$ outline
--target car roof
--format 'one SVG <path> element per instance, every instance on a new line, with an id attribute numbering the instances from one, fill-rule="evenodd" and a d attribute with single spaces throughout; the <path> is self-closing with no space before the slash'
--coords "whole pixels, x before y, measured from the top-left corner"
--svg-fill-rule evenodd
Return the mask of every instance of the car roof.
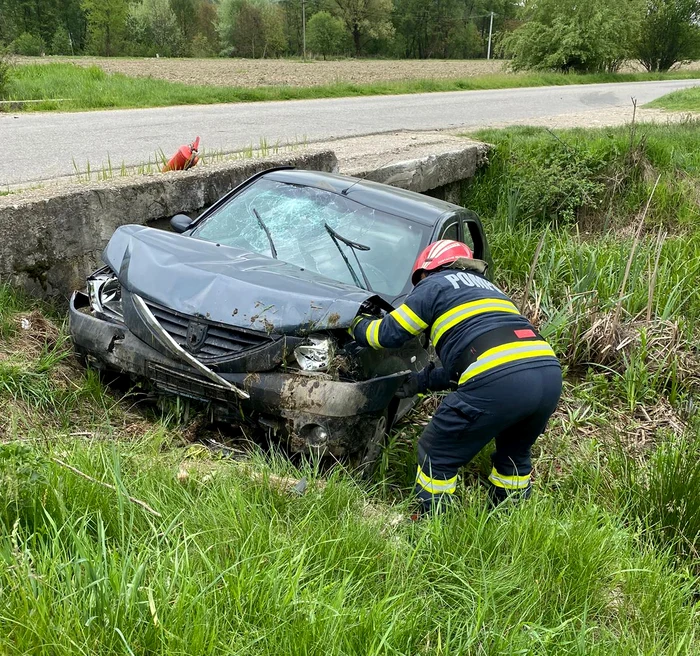
<path id="1" fill-rule="evenodd" d="M 414 192 L 367 180 L 337 174 L 297 169 L 271 171 L 261 176 L 267 179 L 292 184 L 297 184 L 314 187 L 343 195 L 350 199 L 378 210 L 420 222 L 432 226 L 445 214 L 463 210 L 460 206 Z"/>

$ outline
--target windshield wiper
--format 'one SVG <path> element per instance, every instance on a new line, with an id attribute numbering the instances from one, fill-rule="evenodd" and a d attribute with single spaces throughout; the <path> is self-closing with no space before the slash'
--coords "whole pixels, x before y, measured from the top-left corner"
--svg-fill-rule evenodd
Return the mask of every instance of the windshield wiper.
<path id="1" fill-rule="evenodd" d="M 357 250 L 364 251 L 369 251 L 371 247 L 349 240 L 338 233 L 326 223 L 323 224 L 325 228 L 331 237 L 342 256 L 351 273 L 354 280 L 358 287 L 362 287 L 356 274 L 338 243 L 339 240 L 350 247 L 352 251 L 366 285 L 365 289 L 372 291 L 368 278 L 360 262 L 356 252 Z"/>
<path id="2" fill-rule="evenodd" d="M 278 257 L 276 249 L 270 232 L 268 228 L 261 217 L 256 209 L 252 207 L 252 212 L 253 212 L 260 226 L 264 231 L 268 239 L 271 250 L 272 257 L 275 259 Z"/>

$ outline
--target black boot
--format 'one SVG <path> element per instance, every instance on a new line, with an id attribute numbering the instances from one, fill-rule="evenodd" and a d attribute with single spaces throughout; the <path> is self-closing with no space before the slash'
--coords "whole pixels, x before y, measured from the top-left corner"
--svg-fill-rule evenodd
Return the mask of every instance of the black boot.
<path id="1" fill-rule="evenodd" d="M 511 490 L 491 484 L 488 485 L 488 496 L 491 507 L 494 508 L 505 501 L 511 504 L 519 503 L 530 498 L 532 489 L 531 484 L 527 488 L 518 490 Z"/>

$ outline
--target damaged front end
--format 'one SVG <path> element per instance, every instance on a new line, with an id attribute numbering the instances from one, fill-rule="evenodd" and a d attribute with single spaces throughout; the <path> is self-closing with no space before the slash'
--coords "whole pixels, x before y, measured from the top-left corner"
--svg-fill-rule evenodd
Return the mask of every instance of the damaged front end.
<path id="1" fill-rule="evenodd" d="M 256 422 L 299 452 L 328 453 L 338 456 L 362 453 L 395 416 L 411 406 L 409 401 L 399 405 L 394 396 L 409 369 L 417 370 L 426 364 L 427 355 L 417 339 L 401 349 L 381 351 L 358 347 L 346 330 L 358 312 L 378 313 L 391 308 L 384 301 L 361 290 L 285 269 L 284 263 L 260 261 L 249 254 L 195 241 L 186 254 L 172 252 L 173 234 L 144 232 L 135 229 L 125 244 L 113 239 L 104 256 L 108 265 L 88 277 L 87 292 L 75 292 L 70 303 L 70 330 L 76 349 L 92 366 L 125 373 L 161 392 L 186 397 L 209 404 L 215 417 L 223 420 Z M 208 303 L 192 298 L 195 290 L 207 289 Z M 152 274 L 167 269 L 167 276 Z"/>

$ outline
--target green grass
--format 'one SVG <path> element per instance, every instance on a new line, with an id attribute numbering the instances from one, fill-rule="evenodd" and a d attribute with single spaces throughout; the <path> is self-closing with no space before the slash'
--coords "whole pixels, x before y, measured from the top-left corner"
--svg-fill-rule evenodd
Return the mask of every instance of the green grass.
<path id="1" fill-rule="evenodd" d="M 657 176 L 662 175 L 650 206 L 647 225 L 651 229 L 662 225 L 673 232 L 697 229 L 700 224 L 700 207 L 697 201 L 697 188 L 700 177 L 700 121 L 688 120 L 678 124 L 645 124 L 613 128 L 559 130 L 554 133 L 546 128 L 516 127 L 500 130 L 487 129 L 475 132 L 472 136 L 497 146 L 490 156 L 490 164 L 471 188 L 466 200 L 475 211 L 488 218 L 492 217 L 515 224 L 578 226 L 584 232 L 605 232 L 629 225 L 647 200 Z"/>
<path id="2" fill-rule="evenodd" d="M 483 217 L 500 281 L 517 296 L 529 274 L 538 242 L 544 240 L 526 305 L 566 364 L 578 371 L 592 363 L 615 370 L 629 406 L 658 401 L 659 395 L 668 394 L 674 403 L 694 396 L 695 358 L 680 361 L 676 355 L 687 353 L 698 340 L 700 301 L 694 285 L 700 271 L 700 208 L 696 199 L 700 180 L 700 129 L 695 121 L 679 124 L 552 132 L 542 128 L 518 128 L 480 131 L 473 136 L 494 144 L 489 165 L 467 189 L 463 202 Z M 635 245 L 633 236 L 658 176 L 658 181 L 640 239 Z M 633 355 L 615 349 L 629 335 L 635 336 Z M 600 336 L 608 329 L 608 340 Z"/>
<path id="3" fill-rule="evenodd" d="M 279 453 L 254 451 L 246 464 L 222 458 L 190 442 L 193 428 L 181 403 L 142 406 L 132 393 L 124 397 L 72 362 L 61 316 L 0 286 L 0 592 L 0 654 L 413 654 L 654 655 L 700 653 L 698 586 L 700 582 L 700 415 L 697 411 L 700 230 L 692 193 L 700 180 L 696 127 L 690 124 L 592 131 L 503 130 L 479 134 L 496 145 L 490 165 L 466 191 L 465 201 L 483 215 L 493 252 L 495 278 L 523 300 L 566 364 L 567 374 L 561 406 L 535 449 L 535 491 L 531 503 L 487 513 L 482 482 L 490 469 L 487 449 L 463 471 L 458 508 L 445 516 L 413 525 L 408 521 L 419 421 L 436 406 L 434 398 L 392 433 L 373 485 L 360 484 L 343 467 L 291 462 Z M 623 290 L 623 274 L 634 244 L 631 231 L 658 175 L 662 175 Z M 275 476 L 308 477 L 310 487 L 304 496 L 291 495 Z M 522 294 L 541 236 L 543 245 L 527 300 Z M 26 332 L 19 320 L 32 310 L 33 328 Z M 129 495 L 150 505 L 160 517 L 129 501 Z M 89 481 L 64 467 L 57 459 L 90 476 Z M 39 311 L 59 324 L 41 324 Z"/>
<path id="4" fill-rule="evenodd" d="M 669 556 L 640 543 L 635 533 L 592 499 L 557 499 L 544 496 L 518 513 L 487 515 L 475 498 L 461 513 L 417 526 L 386 527 L 381 517 L 362 517 L 367 495 L 342 474 L 331 475 L 325 488 L 293 499 L 264 482 L 251 482 L 233 465 L 221 464 L 209 480 L 177 481 L 178 462 L 166 462 L 151 445 L 140 443 L 126 448 L 62 443 L 64 457 L 87 473 L 116 485 L 118 493 L 102 489 L 30 453 L 7 453 L 20 474 L 24 502 L 9 505 L 7 532 L 0 541 L 0 628 L 0 643 L 8 654 L 145 654 L 445 654 L 452 653 L 651 654 L 692 653 L 697 648 L 696 613 L 689 601 L 692 581 L 673 571 Z M 154 519 L 126 500 L 126 492 L 151 503 L 164 517 Z"/>
<path id="5" fill-rule="evenodd" d="M 694 654 L 699 647 L 697 610 L 692 602 L 697 581 L 677 535 L 659 531 L 652 511 L 667 513 L 668 498 L 646 497 L 645 465 L 620 456 L 638 489 L 625 487 L 626 477 L 600 460 L 610 456 L 611 445 L 569 448 L 570 468 L 539 474 L 535 501 L 515 511 L 486 512 L 484 493 L 469 473 L 457 512 L 415 525 L 393 519 L 407 513 L 414 460 L 404 440 L 414 438 L 419 428 L 408 424 L 396 432 L 385 456 L 392 484 L 362 487 L 340 467 L 324 474 L 311 464 L 295 468 L 283 456 L 252 454 L 252 466 L 214 458 L 203 449 L 185 448 L 178 424 L 169 413 L 154 413 L 143 431 L 125 431 L 127 412 L 93 376 L 73 371 L 71 386 L 78 394 L 70 403 L 45 404 L 42 394 L 18 394 L 17 388 L 0 390 L 4 410 L 0 458 L 0 651 L 9 654 L 444 654 L 451 653 L 612 654 Z M 608 413 L 598 392 L 582 382 L 566 391 L 566 403 L 599 403 L 595 413 Z M 273 474 L 309 478 L 310 490 L 302 497 L 283 492 Z M 662 471 L 698 476 L 697 453 L 679 442 L 673 456 L 682 461 L 683 470 Z M 59 388 L 54 365 L 21 382 L 25 389 Z M 551 427 L 561 440 L 571 436 L 585 421 L 561 418 Z M 56 458 L 115 488 L 109 489 L 65 469 Z M 26 356 L 17 366 L 35 372 L 42 355 Z M 23 303 L 11 300 L 0 311 L 9 320 Z M 127 495 L 142 500 L 160 514 L 158 518 L 128 500 Z M 674 501 L 695 495 L 678 481 Z M 470 469 L 486 469 L 483 461 Z"/>
<path id="6" fill-rule="evenodd" d="M 54 63 L 45 65 L 21 65 L 13 70 L 6 94 L 7 100 L 45 100 L 23 106 L 24 111 L 78 110 L 167 106 L 176 105 L 242 102 L 341 97 L 505 88 L 609 82 L 646 81 L 665 79 L 694 79 L 700 76 L 700 72 L 678 72 L 667 74 L 630 73 L 625 74 L 571 75 L 561 74 L 489 75 L 453 80 L 413 80 L 366 84 L 337 83 L 323 86 L 305 87 L 270 86 L 250 88 L 199 86 L 176 83 L 150 78 L 134 78 L 119 74 L 108 74 L 96 67 L 86 68 L 71 64 Z"/>
<path id="7" fill-rule="evenodd" d="M 693 88 L 676 91 L 657 99 L 646 105 L 647 107 L 663 109 L 674 111 L 700 112 L 700 88 L 695 87 Z"/>

